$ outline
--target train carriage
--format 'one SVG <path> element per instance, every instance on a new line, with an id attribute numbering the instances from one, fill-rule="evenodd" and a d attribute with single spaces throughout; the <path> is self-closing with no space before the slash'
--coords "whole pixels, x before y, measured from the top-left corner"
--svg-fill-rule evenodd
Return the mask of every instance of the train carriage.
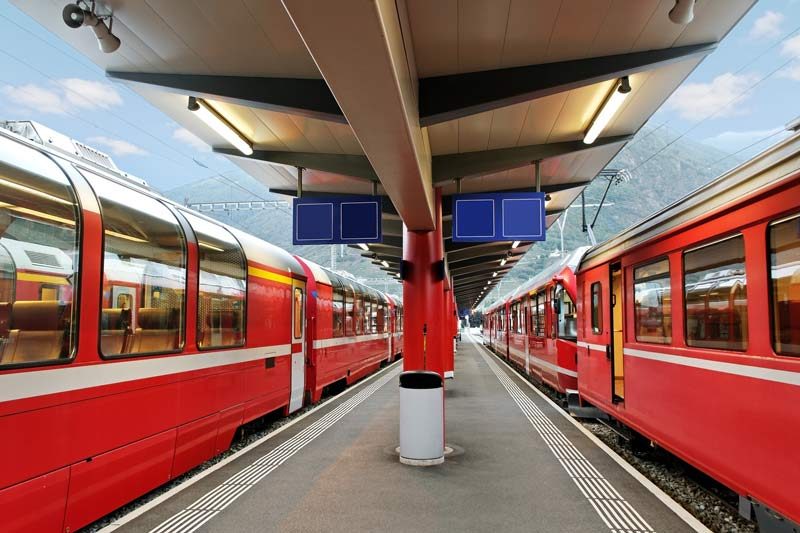
<path id="1" fill-rule="evenodd" d="M 800 523 L 800 463 L 795 458 L 800 420 L 800 205 L 800 134 L 796 134 L 586 254 L 578 272 L 578 370 L 580 396 L 742 495 Z"/>
<path id="2" fill-rule="evenodd" d="M 589 247 L 582 247 L 572 252 L 518 288 L 507 300 L 508 316 L 508 358 L 528 374 L 544 382 L 562 394 L 577 389 L 577 366 L 576 353 L 577 327 L 575 302 L 577 298 L 575 271 L 582 256 Z"/>
<path id="3" fill-rule="evenodd" d="M 307 372 L 306 357 L 315 358 L 312 324 L 319 324 L 307 288 L 330 277 L 279 248 L 154 195 L 141 181 L 121 173 L 107 156 L 35 123 L 4 123 L 0 131 L 0 424 L 0 507 L 4 531 L 74 531 L 227 449 L 239 426 L 272 412 L 287 414 L 300 408 L 320 378 Z M 387 300 L 376 291 L 360 287 L 364 304 L 356 301 L 349 327 L 376 328 L 376 345 L 367 353 L 352 348 L 346 357 L 349 382 L 371 371 L 390 356 L 385 333 Z"/>
<path id="4" fill-rule="evenodd" d="M 384 294 L 348 278 L 341 276 L 305 259 L 297 258 L 303 267 L 309 280 L 309 303 L 308 315 L 310 319 L 308 344 L 310 351 L 307 370 L 309 384 L 308 389 L 312 403 L 319 401 L 325 388 L 337 383 L 350 384 L 376 370 L 393 359 L 389 299 Z"/>

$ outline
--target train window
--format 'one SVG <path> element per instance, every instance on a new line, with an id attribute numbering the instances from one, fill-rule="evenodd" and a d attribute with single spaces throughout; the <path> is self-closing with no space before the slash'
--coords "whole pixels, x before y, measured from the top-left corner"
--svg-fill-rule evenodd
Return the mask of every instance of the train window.
<path id="1" fill-rule="evenodd" d="M 100 349 L 104 356 L 169 353 L 181 350 L 184 342 L 184 325 L 186 274 L 186 242 L 178 222 L 169 209 L 156 200 L 115 183 L 85 172 L 101 204 L 104 234 L 103 276 Z"/>
<path id="2" fill-rule="evenodd" d="M 354 289 L 353 312 L 353 335 L 359 335 L 363 334 L 363 296 Z"/>
<path id="3" fill-rule="evenodd" d="M 74 351 L 77 296 L 75 284 L 79 257 L 78 234 L 80 220 L 78 204 L 70 184 L 62 174 L 47 176 L 25 172 L 16 167 L 0 165 L 0 298 L 0 366 L 33 364 L 68 360 Z"/>
<path id="4" fill-rule="evenodd" d="M 377 319 L 378 311 L 378 303 L 376 298 L 373 294 L 370 298 L 370 315 L 369 313 L 370 321 L 370 332 L 374 334 L 378 332 L 378 323 Z"/>
<path id="5" fill-rule="evenodd" d="M 377 309 L 377 331 L 381 333 L 388 331 L 387 309 L 386 304 L 382 302 Z"/>
<path id="6" fill-rule="evenodd" d="M 345 335 L 345 287 L 339 282 L 334 282 L 332 298 L 332 329 L 334 337 L 341 337 Z"/>
<path id="7" fill-rule="evenodd" d="M 301 339 L 303 336 L 303 322 L 304 304 L 303 289 L 299 287 L 295 287 L 293 293 L 294 293 L 293 300 L 293 333 L 294 339 Z"/>
<path id="8" fill-rule="evenodd" d="M 745 350 L 747 346 L 747 333 L 748 327 L 744 243 L 743 237 L 739 235 L 683 253 L 685 295 L 686 341 L 689 346 L 718 349 Z"/>
<path id="9" fill-rule="evenodd" d="M 659 261 L 642 266 L 634 269 L 634 308 L 635 336 L 637 341 L 669 344 L 672 340 L 672 327 L 670 281 L 669 260 L 665 258 Z"/>
<path id="10" fill-rule="evenodd" d="M 775 352 L 782 355 L 800 356 L 800 214 L 788 220 L 778 221 L 771 224 L 769 230 L 770 260 L 770 276 L 773 322 L 773 339 Z"/>
<path id="11" fill-rule="evenodd" d="M 247 272 L 247 265 L 245 256 L 238 242 L 229 231 L 218 225 L 186 212 L 182 212 L 197 236 L 199 259 L 199 286 L 197 319 L 198 333 L 198 345 L 201 349 L 238 346 L 244 345 L 245 339 L 246 284 Z"/>
<path id="12" fill-rule="evenodd" d="M 556 286 L 554 296 L 554 309 L 557 319 L 557 337 L 564 339 L 577 339 L 577 313 L 575 305 L 568 292 L 560 284 Z"/>
<path id="13" fill-rule="evenodd" d="M 545 299 L 545 293 L 541 291 L 536 294 L 535 301 L 536 305 L 535 316 L 535 328 L 534 335 L 538 337 L 545 337 L 546 323 L 545 308 L 546 304 Z"/>
<path id="14" fill-rule="evenodd" d="M 596 282 L 592 284 L 590 289 L 591 293 L 591 324 L 593 333 L 597 334 L 602 333 L 602 301 L 601 282 Z"/>
<path id="15" fill-rule="evenodd" d="M 345 289 L 345 334 L 350 336 L 355 335 L 356 314 L 355 303 L 355 294 L 352 286 L 346 284 Z"/>

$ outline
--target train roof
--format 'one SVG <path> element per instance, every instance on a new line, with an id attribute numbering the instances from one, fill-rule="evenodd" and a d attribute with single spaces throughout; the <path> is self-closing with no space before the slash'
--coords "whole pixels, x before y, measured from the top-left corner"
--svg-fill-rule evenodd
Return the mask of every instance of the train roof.
<path id="1" fill-rule="evenodd" d="M 647 218 L 623 231 L 615 237 L 596 246 L 587 252 L 580 264 L 579 270 L 584 270 L 602 264 L 619 256 L 624 253 L 658 237 L 672 232 L 689 222 L 696 221 L 729 204 L 746 198 L 774 186 L 800 172 L 800 131 L 791 123 L 787 128 L 795 131 L 792 135 L 770 147 L 754 157 Z"/>
<path id="2" fill-rule="evenodd" d="M 541 272 L 524 283 L 506 296 L 506 300 L 512 300 L 546 283 L 564 269 L 569 268 L 576 271 L 584 255 L 590 248 L 589 246 L 584 246 L 575 249 L 567 254 L 559 261 L 545 268 Z"/>
<path id="3" fill-rule="evenodd" d="M 308 266 L 312 273 L 316 281 L 335 287 L 350 286 L 361 294 L 370 294 L 377 297 L 383 302 L 388 302 L 389 298 L 386 294 L 373 288 L 359 282 L 354 279 L 341 275 L 308 259 L 299 256 L 295 256 Z"/>

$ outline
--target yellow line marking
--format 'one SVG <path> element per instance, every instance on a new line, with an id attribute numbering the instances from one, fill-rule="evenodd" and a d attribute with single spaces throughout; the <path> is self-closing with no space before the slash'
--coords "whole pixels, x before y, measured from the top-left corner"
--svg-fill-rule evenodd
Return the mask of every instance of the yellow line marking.
<path id="1" fill-rule="evenodd" d="M 291 277 L 275 273 L 262 269 L 255 267 L 249 266 L 248 271 L 249 275 L 260 278 L 285 284 L 290 285 L 292 284 L 292 279 Z"/>
<path id="2" fill-rule="evenodd" d="M 21 281 L 28 281 L 37 282 L 60 285 L 68 285 L 68 281 L 63 277 L 46 275 L 27 273 L 22 272 L 17 275 L 17 279 Z"/>

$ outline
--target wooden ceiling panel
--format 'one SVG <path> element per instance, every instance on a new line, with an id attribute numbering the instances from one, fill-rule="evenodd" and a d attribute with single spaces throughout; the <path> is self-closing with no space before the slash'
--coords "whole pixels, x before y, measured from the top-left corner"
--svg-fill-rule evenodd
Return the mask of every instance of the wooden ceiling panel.
<path id="1" fill-rule="evenodd" d="M 605 20 L 597 33 L 590 49 L 591 56 L 601 56 L 628 53 L 632 50 L 643 29 L 654 14 L 661 0 L 638 0 L 634 2 L 627 0 L 613 0 L 607 13 Z"/>
<path id="2" fill-rule="evenodd" d="M 484 112 L 464 118 L 458 120 L 458 152 L 460 153 L 486 150 L 488 145 L 492 118 L 492 112 Z"/>
<path id="3" fill-rule="evenodd" d="M 512 0 L 510 7 L 501 66 L 506 67 L 545 63 L 547 59 L 547 51 L 554 24 L 560 8 L 560 2 L 554 1 L 535 2 L 530 0 Z"/>
<path id="4" fill-rule="evenodd" d="M 588 56 L 592 44 L 609 10 L 611 0 L 592 0 L 572 1 L 568 0 L 562 2 L 552 33 L 548 48 L 547 57 L 547 62 L 569 60 Z"/>
<path id="5" fill-rule="evenodd" d="M 311 78 L 321 78 L 320 73 L 301 38 L 283 6 L 280 0 L 243 0 L 247 8 L 247 16 L 251 15 L 260 27 L 262 33 L 269 42 L 282 66 L 283 72 L 267 73 L 263 74 L 293 76 Z"/>
<path id="6" fill-rule="evenodd" d="M 487 70 L 497 68 L 501 61 L 509 14 L 510 0 L 459 0 L 458 5 L 458 63 L 457 67 L 460 72 L 471 72 Z"/>
<path id="7" fill-rule="evenodd" d="M 418 77 L 428 77 L 458 72 L 458 25 L 456 21 L 458 14 L 458 0 L 406 0 L 408 14 L 411 30 Z"/>
<path id="8" fill-rule="evenodd" d="M 518 144 L 521 146 L 541 144 L 548 142 L 549 137 L 563 106 L 567 99 L 568 93 L 558 93 L 553 95 L 531 101 L 526 113 L 524 124 L 519 139 Z"/>
<path id="9" fill-rule="evenodd" d="M 458 129 L 459 125 L 458 121 L 443 122 L 426 128 L 428 135 L 432 155 L 438 155 L 454 153 L 458 153 Z"/>
<path id="10" fill-rule="evenodd" d="M 559 142 L 578 139 L 588 127 L 597 110 L 602 104 L 616 81 L 609 81 L 575 89 L 569 92 L 568 96 L 548 137 L 548 142 Z"/>
<path id="11" fill-rule="evenodd" d="M 517 146 L 520 136 L 530 104 L 530 102 L 524 102 L 522 103 L 498 109 L 493 111 L 488 145 L 488 149 L 495 149 L 512 147 Z"/>

